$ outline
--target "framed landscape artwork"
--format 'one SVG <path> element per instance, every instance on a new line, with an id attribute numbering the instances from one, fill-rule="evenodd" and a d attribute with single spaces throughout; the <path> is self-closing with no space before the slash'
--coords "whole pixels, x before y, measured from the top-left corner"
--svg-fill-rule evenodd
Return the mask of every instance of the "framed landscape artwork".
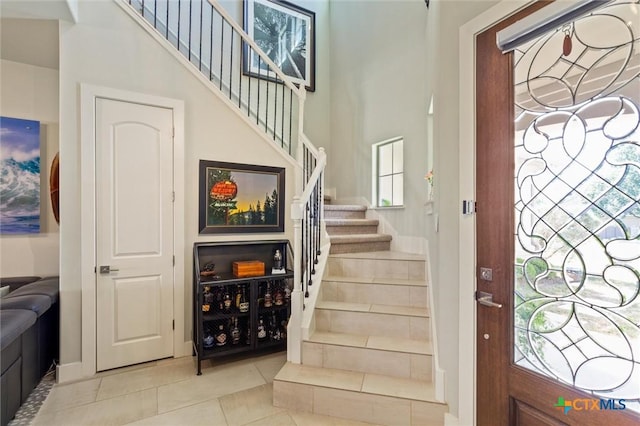
<path id="1" fill-rule="evenodd" d="M 31 234 L 40 232 L 40 122 L 31 120 L 6 117 L 0 117 L 0 173 L 2 177 L 0 181 L 0 234 Z"/>
<path id="2" fill-rule="evenodd" d="M 285 1 L 277 0 L 244 0 L 244 24 L 246 32 L 280 69 L 295 82 L 304 85 L 308 91 L 315 92 L 315 13 Z M 243 53 L 243 70 L 246 75 L 265 79 L 274 80 L 276 76 L 254 51 L 245 43 Z"/>
<path id="3" fill-rule="evenodd" d="M 284 204 L 285 172 L 284 168 L 200 160 L 199 171 L 199 230 L 200 234 L 219 233 L 239 233 L 284 232 Z"/>

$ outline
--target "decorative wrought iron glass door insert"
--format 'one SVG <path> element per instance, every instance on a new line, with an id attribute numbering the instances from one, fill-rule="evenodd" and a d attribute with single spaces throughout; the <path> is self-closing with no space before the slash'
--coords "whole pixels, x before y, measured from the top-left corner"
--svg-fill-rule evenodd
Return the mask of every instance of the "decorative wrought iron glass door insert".
<path id="1" fill-rule="evenodd" d="M 517 365 L 593 394 L 595 398 L 622 399 L 627 409 L 640 411 L 640 26 L 640 5 L 638 1 L 615 1 L 591 14 L 519 48 L 514 57 L 515 111 L 515 218 L 514 361 Z"/>

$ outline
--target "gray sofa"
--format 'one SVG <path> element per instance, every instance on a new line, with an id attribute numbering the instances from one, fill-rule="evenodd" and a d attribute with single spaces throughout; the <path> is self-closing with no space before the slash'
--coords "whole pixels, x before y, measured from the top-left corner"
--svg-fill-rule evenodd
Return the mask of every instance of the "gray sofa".
<path id="1" fill-rule="evenodd" d="M 10 278 L 0 278 L 0 286 L 4 287 L 9 286 L 9 293 L 0 299 L 0 317 L 1 381 L 0 398 L 1 402 L 0 425 L 5 426 L 15 415 L 20 406 L 58 358 L 59 348 L 59 277 L 40 278 L 36 277 L 12 277 Z"/>

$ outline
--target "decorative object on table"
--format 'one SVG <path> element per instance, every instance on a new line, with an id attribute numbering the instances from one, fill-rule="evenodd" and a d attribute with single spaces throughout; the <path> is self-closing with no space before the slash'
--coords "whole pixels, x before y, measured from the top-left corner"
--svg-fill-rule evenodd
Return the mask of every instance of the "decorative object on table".
<path id="1" fill-rule="evenodd" d="M 232 263 L 233 271 L 233 275 L 239 278 L 252 277 L 265 275 L 265 267 L 264 262 L 254 260 L 250 261 L 237 261 Z"/>
<path id="2" fill-rule="evenodd" d="M 279 68 L 296 83 L 304 85 L 308 91 L 315 92 L 315 13 L 288 2 L 276 0 L 244 0 L 244 23 L 245 31 Z M 273 81 L 279 81 L 266 63 L 245 43 L 243 47 L 243 72 L 247 75 Z"/>
<path id="3" fill-rule="evenodd" d="M 282 274 L 286 273 L 286 270 L 283 265 L 283 261 L 282 254 L 280 250 L 276 250 L 273 260 L 272 274 Z"/>
<path id="4" fill-rule="evenodd" d="M 200 234 L 219 233 L 284 232 L 285 169 L 283 168 L 201 160 L 199 168 L 199 230 Z"/>
<path id="5" fill-rule="evenodd" d="M 0 172 L 2 179 L 0 190 L 0 234 L 31 234 L 40 232 L 40 122 L 37 121 L 6 117 L 0 117 L 0 143 L 2 149 L 0 153 Z"/>
<path id="6" fill-rule="evenodd" d="M 212 262 L 205 264 L 200 272 L 200 275 L 206 277 L 213 277 L 216 275 L 215 268 L 215 264 Z"/>

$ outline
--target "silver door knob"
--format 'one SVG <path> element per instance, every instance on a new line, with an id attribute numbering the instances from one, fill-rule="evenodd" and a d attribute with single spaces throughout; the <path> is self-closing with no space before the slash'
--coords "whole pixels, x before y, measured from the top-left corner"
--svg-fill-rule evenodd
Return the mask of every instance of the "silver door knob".
<path id="1" fill-rule="evenodd" d="M 99 272 L 102 274 L 107 274 L 111 272 L 115 272 L 120 270 L 118 269 L 109 267 L 111 266 L 109 265 L 101 265 L 99 268 Z"/>
<path id="2" fill-rule="evenodd" d="M 481 305 L 489 307 L 502 308 L 502 304 L 497 303 L 493 302 L 493 294 L 485 292 L 480 291 L 476 291 L 476 299 Z"/>

